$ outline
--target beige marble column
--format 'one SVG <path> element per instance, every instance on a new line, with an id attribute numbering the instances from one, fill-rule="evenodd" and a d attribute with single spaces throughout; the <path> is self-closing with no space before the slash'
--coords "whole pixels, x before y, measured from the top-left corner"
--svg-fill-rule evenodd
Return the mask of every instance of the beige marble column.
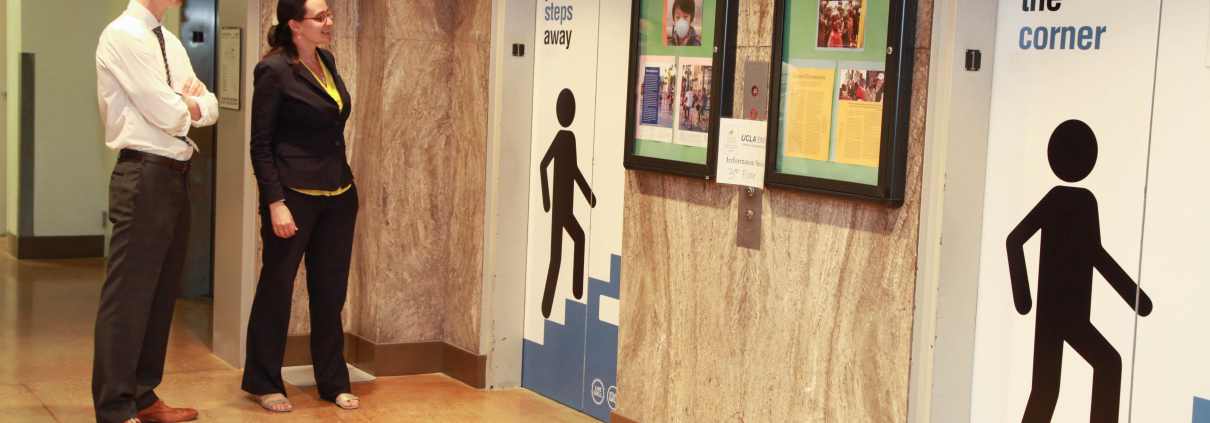
<path id="1" fill-rule="evenodd" d="M 330 48 L 337 57 L 337 65 L 352 97 L 352 116 L 346 131 L 349 157 L 361 197 L 345 320 L 346 330 L 379 344 L 421 341 L 445 341 L 467 350 L 478 351 L 488 82 L 491 1 L 487 0 L 444 1 L 438 0 L 329 0 L 329 6 L 337 19 Z M 307 334 L 310 329 L 303 269 L 296 283 L 290 334 Z M 276 1 L 266 1 L 262 18 L 266 26 L 274 19 Z"/>

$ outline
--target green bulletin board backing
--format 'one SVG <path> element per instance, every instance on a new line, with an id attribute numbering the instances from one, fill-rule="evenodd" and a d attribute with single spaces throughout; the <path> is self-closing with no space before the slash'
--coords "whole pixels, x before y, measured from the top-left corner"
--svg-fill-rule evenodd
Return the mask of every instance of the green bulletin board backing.
<path id="1" fill-rule="evenodd" d="M 665 0 L 643 0 L 640 15 L 639 56 L 667 56 L 705 58 L 712 58 L 715 41 L 716 13 L 716 0 L 703 0 L 701 46 L 663 46 L 663 24 Z M 708 159 L 707 148 L 640 139 L 635 139 L 633 153 L 637 155 L 669 160 L 699 164 L 706 164 Z M 715 107 L 715 99 L 711 99 L 711 107 Z"/>
<path id="2" fill-rule="evenodd" d="M 783 62 L 794 60 L 817 60 L 859 62 L 885 62 L 887 55 L 887 35 L 890 11 L 890 0 L 866 0 L 865 46 L 863 51 L 847 51 L 819 50 L 815 49 L 820 0 L 786 0 L 786 20 L 784 42 Z M 786 89 L 786 78 L 783 78 L 781 93 L 783 104 L 779 118 L 782 123 L 779 128 L 777 172 L 870 185 L 878 185 L 879 171 L 877 167 L 870 167 L 784 156 L 784 129 Z M 837 109 L 837 90 L 833 88 L 833 118 Z M 839 81 L 841 72 L 836 68 L 834 78 Z M 835 149 L 835 133 L 833 132 L 831 149 Z"/>

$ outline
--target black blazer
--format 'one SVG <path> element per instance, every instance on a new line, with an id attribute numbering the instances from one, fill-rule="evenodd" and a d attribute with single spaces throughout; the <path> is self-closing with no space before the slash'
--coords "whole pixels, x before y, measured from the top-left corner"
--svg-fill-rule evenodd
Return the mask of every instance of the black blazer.
<path id="1" fill-rule="evenodd" d="M 321 59 L 331 72 L 344 106 L 342 110 L 309 70 L 302 64 L 296 69 L 283 54 L 272 54 L 260 61 L 255 68 L 250 149 L 253 169 L 259 188 L 262 208 L 284 199 L 283 188 L 335 191 L 352 183 L 353 176 L 346 157 L 344 131 L 351 109 L 351 98 L 336 68 L 333 54 L 329 50 L 319 49 Z"/>

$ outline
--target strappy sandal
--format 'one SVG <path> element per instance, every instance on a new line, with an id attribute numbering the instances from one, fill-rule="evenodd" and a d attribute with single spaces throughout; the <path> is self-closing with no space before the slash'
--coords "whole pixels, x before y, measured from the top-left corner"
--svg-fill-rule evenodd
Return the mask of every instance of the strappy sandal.
<path id="1" fill-rule="evenodd" d="M 255 399 L 264 409 L 275 412 L 288 412 L 292 411 L 292 407 L 287 409 L 279 410 L 275 410 L 271 407 L 282 404 L 290 404 L 289 400 L 283 395 L 282 398 L 266 401 L 261 400 L 264 396 L 260 396 Z M 266 396 L 274 394 L 267 394 Z"/>
<path id="2" fill-rule="evenodd" d="M 340 408 L 348 410 L 358 409 L 360 406 L 360 398 L 348 393 L 337 395 L 335 402 Z M 358 405 L 354 406 L 348 406 L 342 405 L 350 402 L 354 400 L 358 400 Z"/>

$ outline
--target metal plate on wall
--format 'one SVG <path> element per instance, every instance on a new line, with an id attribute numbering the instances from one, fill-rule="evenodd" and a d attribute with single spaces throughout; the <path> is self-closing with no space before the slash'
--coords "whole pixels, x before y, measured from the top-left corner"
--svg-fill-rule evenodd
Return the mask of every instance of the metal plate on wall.
<path id="1" fill-rule="evenodd" d="M 763 189 L 739 187 L 739 191 L 737 231 L 737 246 L 759 250 L 761 242 L 761 230 Z"/>
<path id="2" fill-rule="evenodd" d="M 743 98 L 743 113 L 741 119 L 765 121 L 767 116 L 769 76 L 770 66 L 768 62 L 758 61 L 747 61 L 745 65 L 743 92 L 741 94 Z"/>

